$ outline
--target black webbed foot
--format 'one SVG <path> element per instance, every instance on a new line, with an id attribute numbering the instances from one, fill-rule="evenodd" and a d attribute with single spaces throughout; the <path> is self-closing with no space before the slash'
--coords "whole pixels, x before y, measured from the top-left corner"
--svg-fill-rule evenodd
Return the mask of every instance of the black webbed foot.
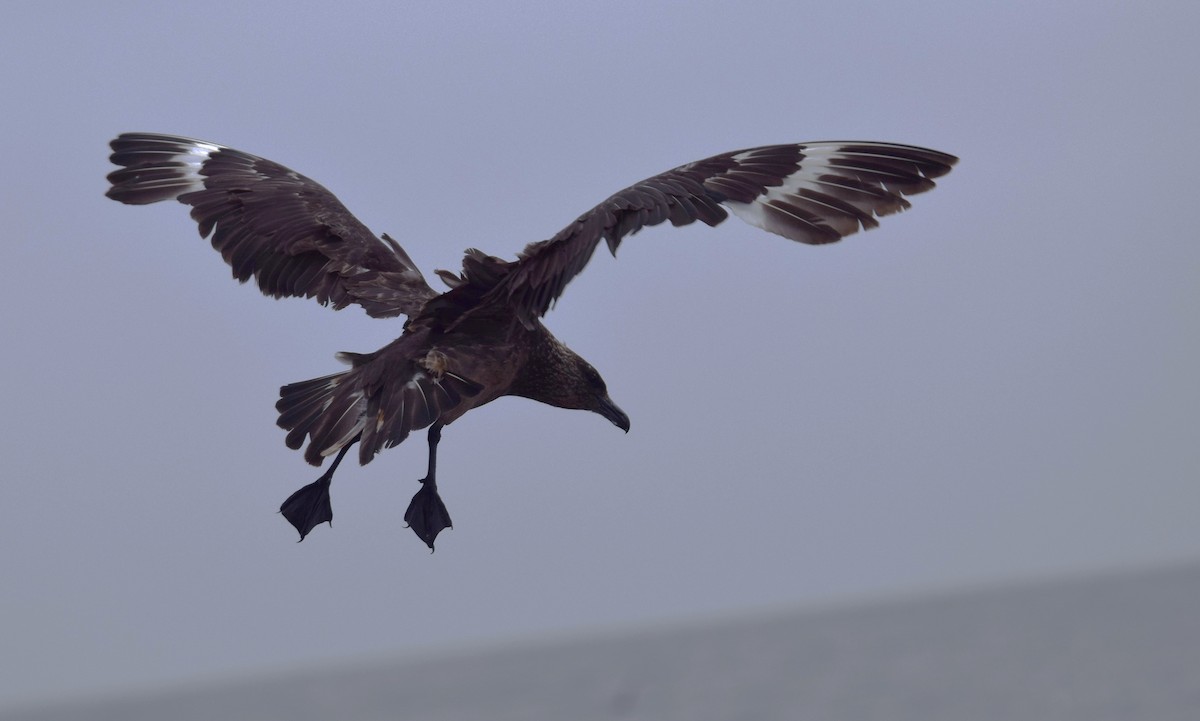
<path id="1" fill-rule="evenodd" d="M 320 478 L 295 492 L 281 505 L 280 511 L 299 533 L 301 542 L 318 525 L 323 522 L 332 523 L 332 513 L 329 489 L 334 472 L 353 444 L 358 441 L 357 437 L 342 447 L 330 467 Z"/>
<path id="2" fill-rule="evenodd" d="M 280 512 L 299 532 L 301 542 L 319 523 L 328 522 L 331 526 L 332 512 L 329 491 L 332 474 L 325 474 L 316 481 L 305 486 L 294 493 L 281 505 Z"/>
<path id="3" fill-rule="evenodd" d="M 413 497 L 404 517 L 405 522 L 432 551 L 436 537 L 442 530 L 452 527 L 452 522 L 444 503 L 437 491 L 436 483 L 422 479 L 422 487 Z"/>

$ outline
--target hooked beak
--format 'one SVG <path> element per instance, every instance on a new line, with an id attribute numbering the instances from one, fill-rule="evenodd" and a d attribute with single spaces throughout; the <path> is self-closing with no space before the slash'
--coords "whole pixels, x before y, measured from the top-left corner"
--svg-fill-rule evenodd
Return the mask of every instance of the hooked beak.
<path id="1" fill-rule="evenodd" d="M 606 394 L 600 401 L 596 412 L 603 416 L 619 428 L 628 433 L 630 426 L 630 419 Z"/>

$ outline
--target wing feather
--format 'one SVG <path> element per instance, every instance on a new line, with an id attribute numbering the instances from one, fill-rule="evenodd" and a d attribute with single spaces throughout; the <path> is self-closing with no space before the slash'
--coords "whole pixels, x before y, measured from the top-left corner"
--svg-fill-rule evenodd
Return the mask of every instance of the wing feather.
<path id="1" fill-rule="evenodd" d="M 350 213 L 332 193 L 314 181 L 272 161 L 209 142 L 169 135 L 126 133 L 112 141 L 111 161 L 122 167 L 110 173 L 108 197 L 127 204 L 145 204 L 174 199 L 190 206 L 201 236 L 207 238 L 230 266 L 234 277 L 243 283 L 253 277 L 263 293 L 277 298 L 287 296 L 311 297 L 338 310 L 354 302 L 374 317 L 413 316 L 435 295 L 405 251 L 389 236 L 377 237 Z"/>
<path id="2" fill-rule="evenodd" d="M 906 196 L 934 188 L 933 179 L 948 173 L 958 158 L 921 147 L 885 143 L 836 141 L 767 146 L 731 152 L 687 164 L 624 188 L 574 221 L 549 240 L 529 244 L 487 292 L 490 299 L 511 304 L 526 324 L 545 313 L 569 283 L 585 266 L 602 238 L 614 254 L 624 238 L 643 228 L 669 221 L 677 227 L 699 220 L 712 227 L 724 221 L 730 209 L 745 222 L 805 244 L 823 244 L 878 225 L 876 218 L 909 208 Z"/>

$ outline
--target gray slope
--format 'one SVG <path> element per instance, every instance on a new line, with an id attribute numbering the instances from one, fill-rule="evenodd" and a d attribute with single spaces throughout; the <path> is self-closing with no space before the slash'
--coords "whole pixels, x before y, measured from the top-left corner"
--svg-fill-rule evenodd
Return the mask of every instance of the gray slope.
<path id="1" fill-rule="evenodd" d="M 399 661 L 358 668 L 344 668 L 2 715 L 7 720 L 159 720 L 454 719 L 550 721 L 617 719 L 704 720 L 763 719 L 885 719 L 889 721 L 998 721 L 1002 719 L 1159 720 L 1200 718 L 1200 566 L 1187 566 L 831 610 L 794 613 L 702 626 L 449 656 L 430 662 Z"/>

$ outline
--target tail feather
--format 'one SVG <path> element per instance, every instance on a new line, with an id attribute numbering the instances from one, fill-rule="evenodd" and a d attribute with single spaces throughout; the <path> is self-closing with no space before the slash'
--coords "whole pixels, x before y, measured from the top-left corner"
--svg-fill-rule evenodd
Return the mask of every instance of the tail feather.
<path id="1" fill-rule="evenodd" d="M 360 441 L 360 462 L 364 464 L 380 450 L 398 445 L 406 439 L 411 431 L 424 428 L 436 422 L 448 411 L 459 405 L 463 398 L 477 395 L 482 389 L 481 385 L 452 373 L 446 372 L 437 377 L 413 364 L 406 381 L 388 384 L 370 398 Z"/>
<path id="2" fill-rule="evenodd" d="M 319 463 L 322 457 L 332 455 L 359 436 L 363 428 L 365 416 L 365 404 L 361 393 L 336 395 L 328 409 L 322 414 L 309 430 L 310 443 L 305 452 L 305 458 L 311 463 Z"/>
<path id="3" fill-rule="evenodd" d="M 299 425 L 310 425 L 328 405 L 330 391 L 345 372 L 296 383 L 281 388 L 281 400 L 277 406 L 280 411 L 279 426 L 286 428 L 294 428 Z M 297 448 L 300 446 L 289 443 L 290 447 Z"/>
<path id="4" fill-rule="evenodd" d="M 366 464 L 382 449 L 398 445 L 413 431 L 432 425 L 467 397 L 477 395 L 482 389 L 481 385 L 451 372 L 436 375 L 414 363 L 410 363 L 394 377 L 380 378 L 378 371 L 364 364 L 343 372 L 287 385 L 281 388 L 276 408 L 279 413 L 278 425 L 288 431 L 286 442 L 289 448 L 300 449 L 308 441 L 304 456 L 309 463 L 320 466 L 325 458 L 357 439 L 360 443 L 359 458 L 361 464 Z"/>
<path id="5" fill-rule="evenodd" d="M 285 440 L 289 448 L 298 449 L 304 445 L 306 436 L 311 440 L 305 452 L 305 460 L 314 465 L 321 465 L 325 456 L 330 455 L 352 440 L 356 434 L 350 432 L 361 420 L 365 406 L 365 393 L 352 370 L 287 385 L 280 389 L 280 399 L 275 405 L 280 414 L 277 424 L 289 432 Z"/>

